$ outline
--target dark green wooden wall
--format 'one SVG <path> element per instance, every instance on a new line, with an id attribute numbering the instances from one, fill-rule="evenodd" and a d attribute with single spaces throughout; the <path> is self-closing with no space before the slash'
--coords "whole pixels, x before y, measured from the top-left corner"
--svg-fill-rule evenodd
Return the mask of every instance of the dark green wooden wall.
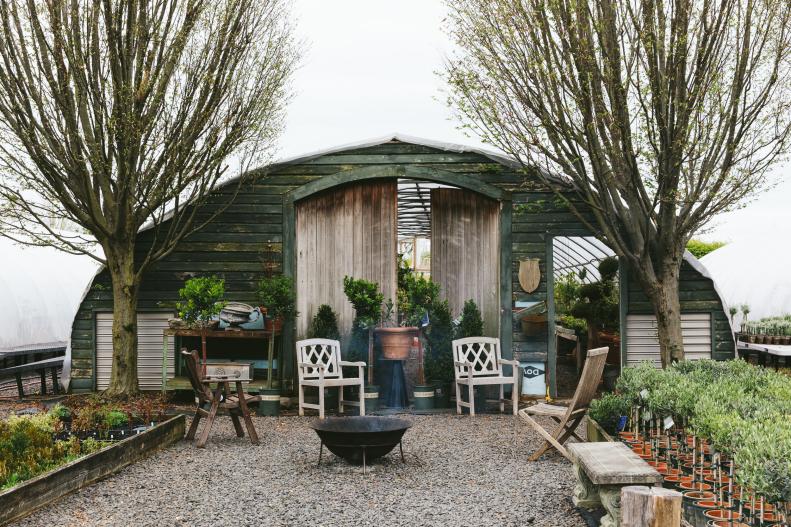
<path id="1" fill-rule="evenodd" d="M 536 181 L 527 181 L 515 170 L 480 154 L 452 152 L 410 143 L 390 142 L 375 146 L 347 150 L 293 163 L 281 164 L 250 174 L 241 188 L 234 184 L 216 190 L 200 213 L 204 219 L 232 199 L 233 203 L 203 229 L 182 242 L 176 250 L 149 270 L 141 287 L 139 311 L 173 311 L 183 281 L 193 276 L 216 275 L 225 279 L 227 298 L 250 303 L 255 302 L 255 286 L 268 270 L 280 271 L 283 265 L 284 205 L 287 192 L 326 176 L 370 166 L 407 166 L 439 170 L 467 176 L 506 191 L 513 201 L 503 203 L 512 208 L 511 241 L 512 300 L 547 300 L 546 275 L 547 248 L 553 235 L 585 235 L 589 233 L 563 204 Z M 108 273 L 102 271 L 94 280 L 74 320 L 72 335 L 72 390 L 91 390 L 94 385 L 94 321 L 96 311 L 112 311 L 112 298 Z M 704 279 L 696 272 L 687 270 L 684 276 L 693 289 L 681 291 L 687 302 L 698 302 L 715 312 L 717 321 L 725 317 L 710 280 Z M 518 260 L 529 257 L 540 258 L 542 279 L 537 290 L 531 294 L 522 293 L 517 280 Z M 547 339 L 528 341 L 514 324 L 513 349 L 520 360 L 546 361 L 547 356 Z M 631 288 L 629 312 L 645 308 L 644 298 Z M 151 231 L 140 234 L 141 248 L 151 243 Z M 727 352 L 727 343 L 732 341 L 728 338 L 717 344 L 718 351 Z"/>

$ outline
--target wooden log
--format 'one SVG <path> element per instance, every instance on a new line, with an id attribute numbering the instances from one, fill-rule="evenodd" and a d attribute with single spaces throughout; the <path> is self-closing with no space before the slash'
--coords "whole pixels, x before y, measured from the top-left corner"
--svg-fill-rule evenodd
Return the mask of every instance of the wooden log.
<path id="1" fill-rule="evenodd" d="M 681 527 L 682 494 L 676 491 L 659 487 L 633 486 L 626 486 L 621 489 L 621 527 Z"/>

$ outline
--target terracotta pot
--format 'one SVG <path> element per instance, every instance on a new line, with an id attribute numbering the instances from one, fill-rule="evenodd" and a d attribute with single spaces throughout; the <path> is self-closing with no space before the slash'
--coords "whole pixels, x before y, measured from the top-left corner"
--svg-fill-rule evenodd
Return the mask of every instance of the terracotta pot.
<path id="1" fill-rule="evenodd" d="M 737 512 L 722 508 L 707 510 L 704 514 L 706 518 L 714 520 L 730 520 L 737 521 L 742 519 L 742 515 Z M 720 508 L 726 505 L 724 504 L 719 504 Z"/>
<path id="2" fill-rule="evenodd" d="M 265 321 L 265 331 L 272 332 L 273 330 L 278 333 L 282 331 L 283 320 L 279 317 L 274 319 L 268 317 Z"/>
<path id="3" fill-rule="evenodd" d="M 379 336 L 382 349 L 382 354 L 383 358 L 391 360 L 404 360 L 408 359 L 413 344 L 413 340 L 419 328 L 413 327 L 396 327 L 394 328 L 378 328 L 374 331 Z"/>

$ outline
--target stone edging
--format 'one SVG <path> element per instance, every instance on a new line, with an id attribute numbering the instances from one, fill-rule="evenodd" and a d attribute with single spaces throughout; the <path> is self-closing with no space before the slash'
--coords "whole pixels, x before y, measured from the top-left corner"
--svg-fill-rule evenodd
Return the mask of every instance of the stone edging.
<path id="1" fill-rule="evenodd" d="M 5 525 L 10 522 L 21 518 L 69 493 L 76 491 L 116 472 L 130 464 L 146 457 L 157 450 L 167 447 L 183 438 L 185 431 L 185 415 L 178 415 L 167 420 L 142 433 L 131 437 L 24 482 L 19 485 L 0 493 L 0 525 Z"/>

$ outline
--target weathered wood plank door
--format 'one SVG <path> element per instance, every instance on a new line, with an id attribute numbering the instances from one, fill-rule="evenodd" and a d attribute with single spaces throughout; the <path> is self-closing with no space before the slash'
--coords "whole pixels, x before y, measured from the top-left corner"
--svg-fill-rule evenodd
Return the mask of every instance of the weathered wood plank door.
<path id="1" fill-rule="evenodd" d="M 473 299 L 478 304 L 483 317 L 486 336 L 498 337 L 500 316 L 499 287 L 499 257 L 500 251 L 499 228 L 499 202 L 468 190 L 444 188 L 438 188 L 431 191 L 431 276 L 441 287 L 441 297 L 448 300 L 454 317 L 458 316 L 466 300 Z"/>
<path id="2" fill-rule="evenodd" d="M 337 314 L 341 335 L 345 337 L 350 332 L 354 312 L 343 291 L 343 278 L 347 275 L 377 282 L 386 299 L 396 299 L 397 276 L 397 181 L 392 180 L 359 183 L 330 190 L 303 200 L 296 204 L 296 229 L 297 271 L 296 278 L 297 308 L 301 315 L 297 318 L 297 338 L 304 338 L 311 321 L 321 304 L 329 304 Z"/>

